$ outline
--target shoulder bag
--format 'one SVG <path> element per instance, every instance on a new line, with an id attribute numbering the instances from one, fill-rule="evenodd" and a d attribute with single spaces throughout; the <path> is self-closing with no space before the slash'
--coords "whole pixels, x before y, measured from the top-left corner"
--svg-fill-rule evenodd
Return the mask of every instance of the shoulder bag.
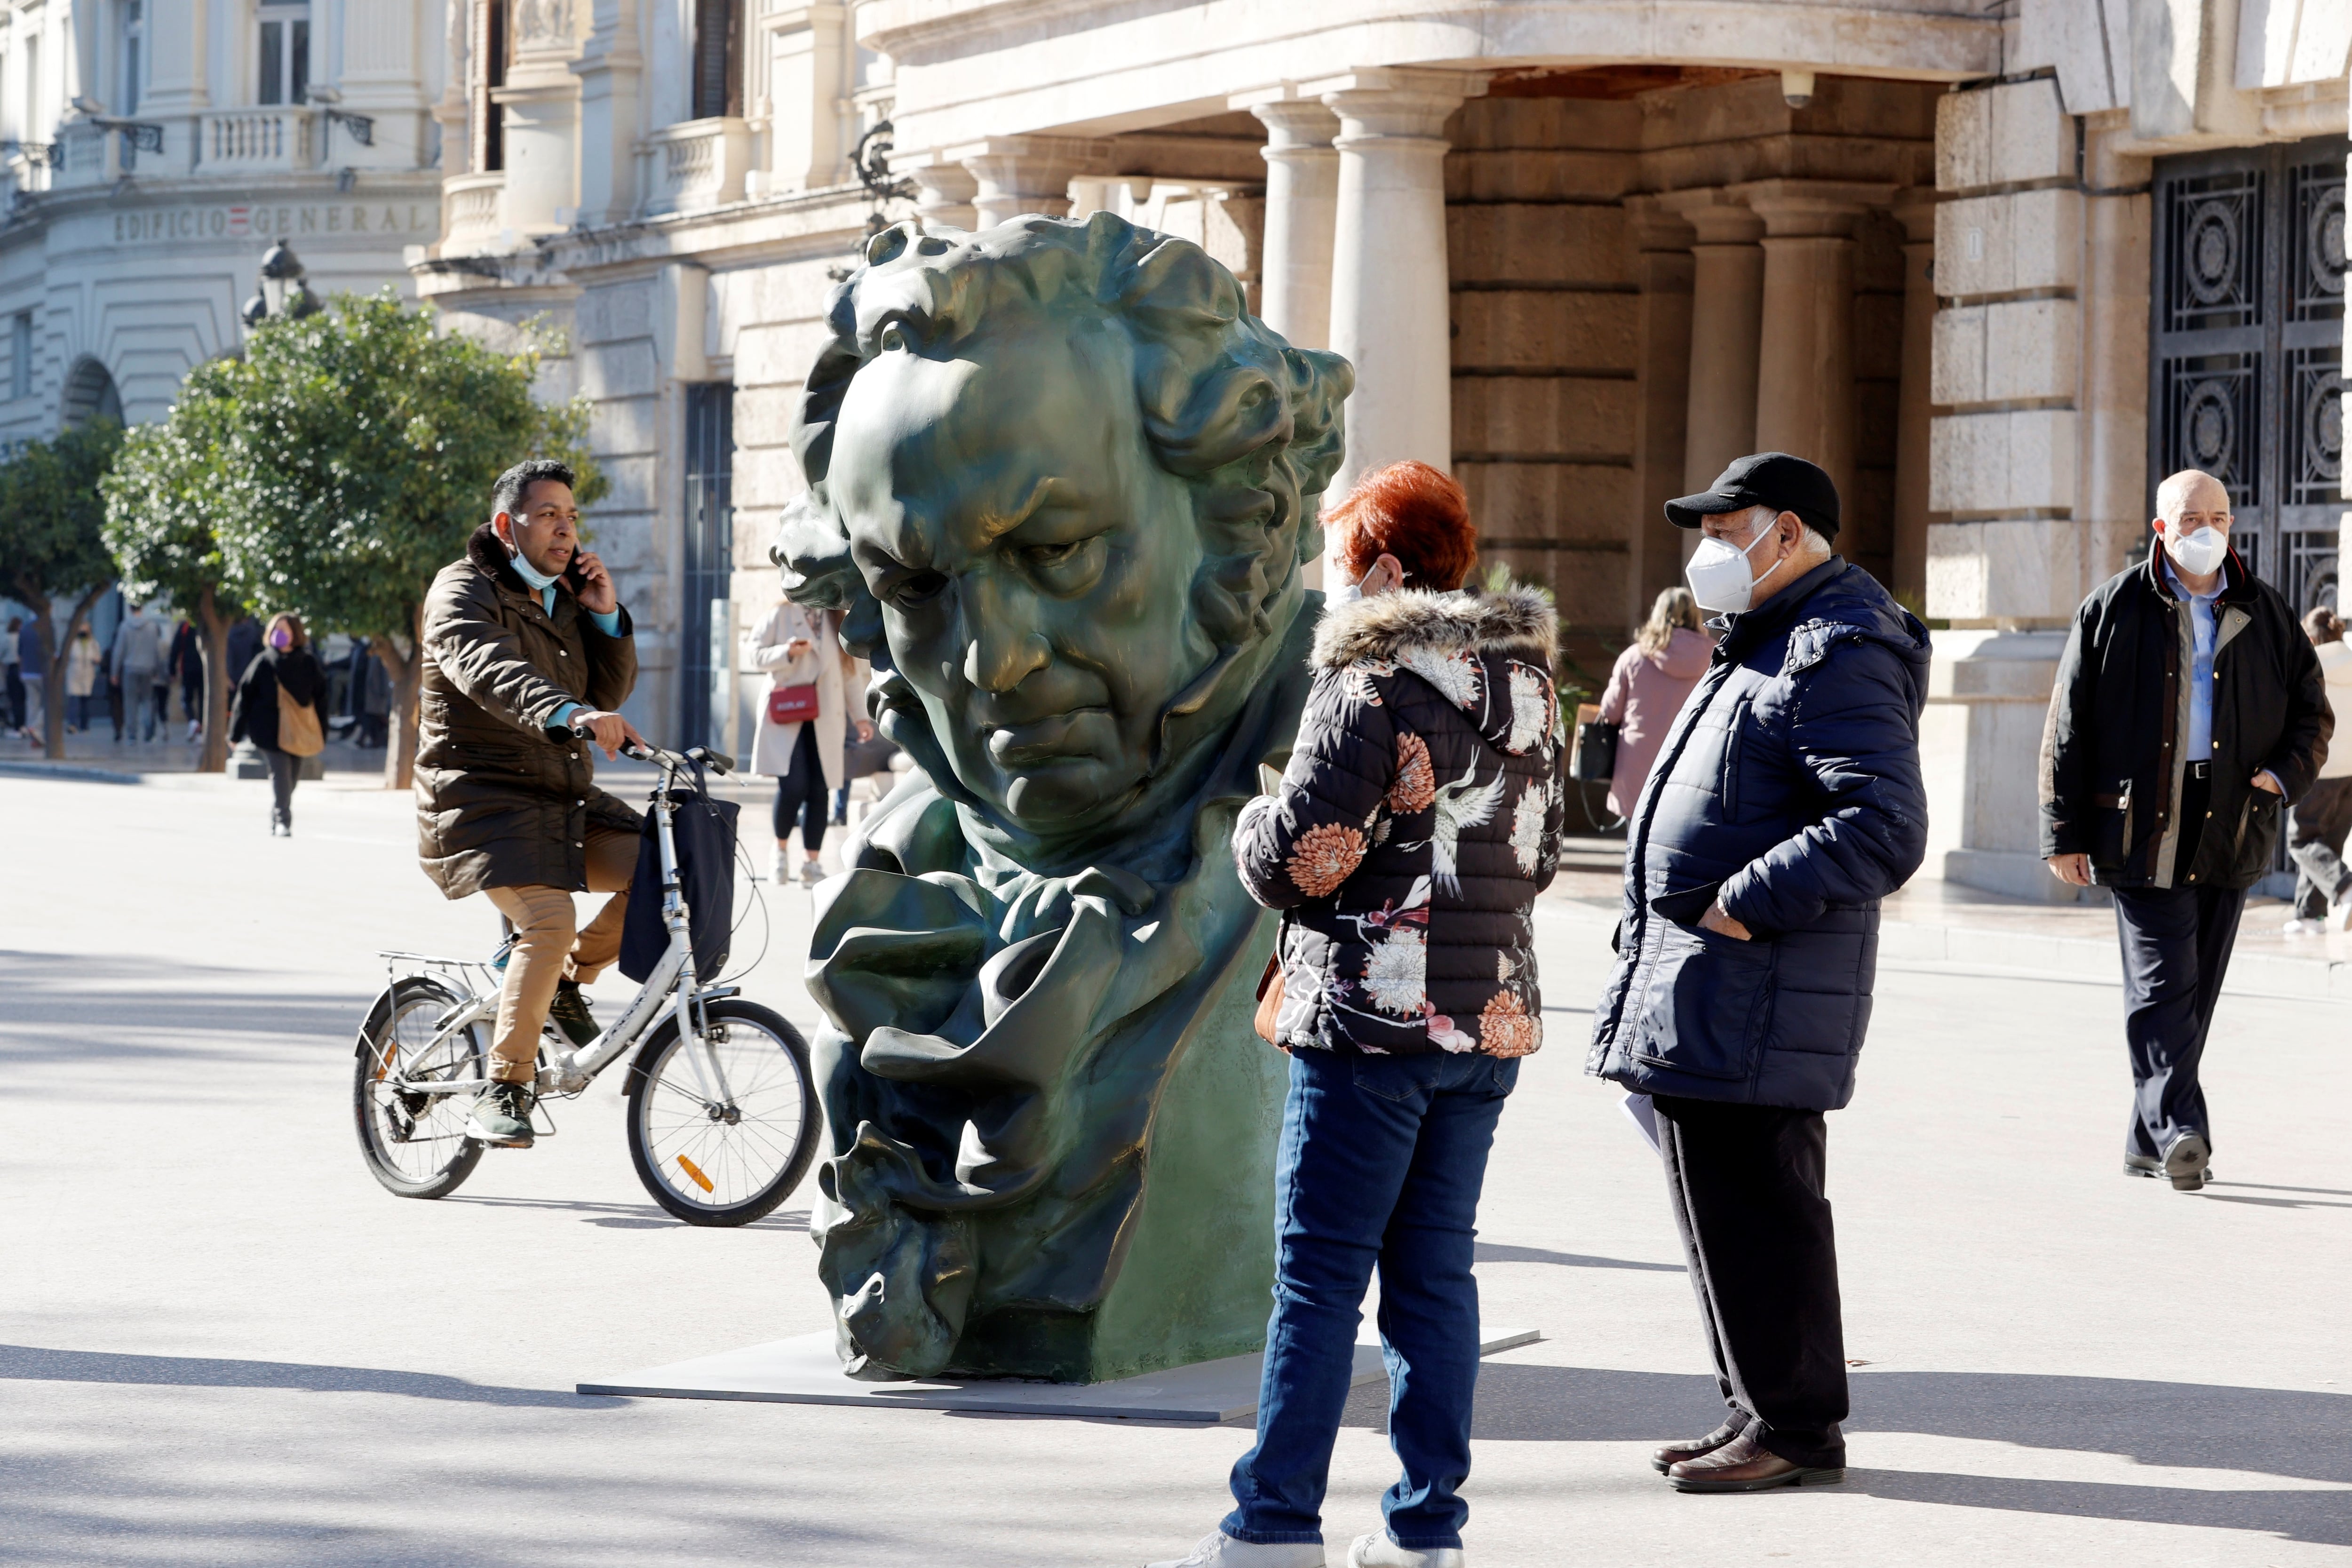
<path id="1" fill-rule="evenodd" d="M 818 687 L 814 683 L 803 683 L 772 689 L 769 694 L 767 714 L 770 723 L 781 725 L 814 721 L 819 717 Z"/>
<path id="2" fill-rule="evenodd" d="M 1606 782 L 1613 779 L 1621 724 L 1601 720 L 1599 705 L 1587 703 L 1578 707 L 1576 742 L 1570 763 L 1570 778 L 1582 783 Z"/>
<path id="3" fill-rule="evenodd" d="M 315 708 L 292 699 L 282 681 L 277 687 L 278 719 L 278 749 L 294 756 L 306 758 L 319 755 L 323 751 L 324 740 Z"/>

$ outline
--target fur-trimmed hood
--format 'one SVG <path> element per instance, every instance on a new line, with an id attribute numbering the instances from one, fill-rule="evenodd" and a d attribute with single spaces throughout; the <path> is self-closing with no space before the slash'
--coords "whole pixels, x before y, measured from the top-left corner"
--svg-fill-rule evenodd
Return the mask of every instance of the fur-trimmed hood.
<path id="1" fill-rule="evenodd" d="M 1496 595 L 1472 591 L 1441 592 L 1406 589 L 1375 595 L 1329 608 L 1318 626 L 1310 660 L 1317 670 L 1335 669 L 1367 661 L 1399 663 L 1413 653 L 1498 653 L 1531 659 L 1549 669 L 1557 644 L 1558 614 L 1547 596 L 1536 589 L 1519 585 Z"/>

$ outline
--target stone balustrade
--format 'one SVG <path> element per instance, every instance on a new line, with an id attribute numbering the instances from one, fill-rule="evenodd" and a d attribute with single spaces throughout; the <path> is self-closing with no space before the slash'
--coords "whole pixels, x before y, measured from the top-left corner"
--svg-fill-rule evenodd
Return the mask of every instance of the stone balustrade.
<path id="1" fill-rule="evenodd" d="M 315 163 L 313 129 L 317 112 L 308 108 L 286 107 L 240 110 L 204 114 L 198 121 L 199 168 L 207 173 L 241 173 L 308 169 Z"/>
<path id="2" fill-rule="evenodd" d="M 747 123 L 740 118 L 711 118 L 674 124 L 655 132 L 642 145 L 651 163 L 646 210 L 648 216 L 701 211 L 743 200 L 752 141 Z"/>
<path id="3" fill-rule="evenodd" d="M 500 203 L 507 178 L 503 171 L 455 175 L 442 182 L 449 242 L 460 246 L 481 243 L 498 236 L 502 228 Z"/>

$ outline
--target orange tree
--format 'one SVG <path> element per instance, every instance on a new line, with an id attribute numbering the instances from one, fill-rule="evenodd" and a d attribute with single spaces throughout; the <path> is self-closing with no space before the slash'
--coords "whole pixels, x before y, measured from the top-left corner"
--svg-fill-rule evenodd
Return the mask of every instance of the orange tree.
<path id="1" fill-rule="evenodd" d="M 123 435 L 120 425 L 101 418 L 63 431 L 51 440 L 28 442 L 0 468 L 0 584 L 32 612 L 42 647 L 44 668 L 26 672 L 44 677 L 44 742 L 48 756 L 58 757 L 63 748 L 68 649 L 98 599 L 113 584 L 117 570 L 101 537 L 102 508 L 97 487 Z M 52 613 L 60 603 L 72 605 L 61 636 L 57 635 Z"/>

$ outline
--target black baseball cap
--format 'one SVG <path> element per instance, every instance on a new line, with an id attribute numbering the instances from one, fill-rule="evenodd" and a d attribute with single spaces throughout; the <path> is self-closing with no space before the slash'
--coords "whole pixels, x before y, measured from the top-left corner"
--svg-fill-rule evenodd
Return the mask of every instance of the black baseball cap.
<path id="1" fill-rule="evenodd" d="M 1826 539 L 1834 540 L 1840 529 L 1840 501 L 1831 477 L 1817 465 L 1789 454 L 1769 451 L 1736 458 L 1706 491 L 1664 502 L 1665 516 L 1678 528 L 1696 529 L 1705 518 L 1763 505 L 1795 513 Z"/>

